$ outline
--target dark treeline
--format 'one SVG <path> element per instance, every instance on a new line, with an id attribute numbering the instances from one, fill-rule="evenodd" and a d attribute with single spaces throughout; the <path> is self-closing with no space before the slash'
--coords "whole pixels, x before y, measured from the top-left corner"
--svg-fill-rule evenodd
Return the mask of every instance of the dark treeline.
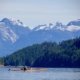
<path id="1" fill-rule="evenodd" d="M 45 42 L 41 44 L 35 44 L 33 45 L 20 50 L 6 57 L 4 57 L 4 63 L 5 67 L 7 65 L 16 66 L 23 65 L 23 66 L 25 65 L 35 67 L 80 67 L 80 38 L 75 38 L 77 39 L 66 40 L 68 41 L 62 41 L 61 43 L 49 42 Z"/>
<path id="2" fill-rule="evenodd" d="M 0 56 L 0 65 L 4 65 L 4 58 L 1 58 Z"/>

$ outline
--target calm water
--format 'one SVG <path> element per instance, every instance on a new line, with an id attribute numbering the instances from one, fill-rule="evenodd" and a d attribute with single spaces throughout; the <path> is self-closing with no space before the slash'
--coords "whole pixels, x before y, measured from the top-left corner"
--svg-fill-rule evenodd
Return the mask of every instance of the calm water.
<path id="1" fill-rule="evenodd" d="M 73 69 L 75 68 L 66 68 L 68 69 L 64 68 L 46 68 L 48 69 L 41 71 L 43 70 L 39 71 L 25 71 L 27 72 L 21 71 L 8 71 L 9 68 L 0 68 L 0 80 L 80 80 L 80 69 L 78 68 Z"/>

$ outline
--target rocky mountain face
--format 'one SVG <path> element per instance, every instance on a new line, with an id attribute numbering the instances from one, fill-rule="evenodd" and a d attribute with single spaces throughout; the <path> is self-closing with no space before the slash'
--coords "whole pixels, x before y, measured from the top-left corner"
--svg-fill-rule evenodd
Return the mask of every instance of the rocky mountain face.
<path id="1" fill-rule="evenodd" d="M 72 21 L 70 21 L 67 25 L 63 25 L 62 23 L 57 22 L 56 24 L 50 23 L 49 25 L 43 24 L 44 25 L 39 25 L 36 27 L 32 29 L 28 28 L 30 27 L 24 26 L 24 24 L 19 20 L 14 20 L 6 18 L 5 18 L 1 20 L 0 23 L 0 56 L 5 56 L 14 52 L 20 49 L 25 47 L 36 43 L 40 43 L 46 41 L 51 42 L 49 41 L 53 42 L 56 41 L 54 42 L 59 42 L 65 40 L 73 38 L 80 36 L 80 19 Z"/>

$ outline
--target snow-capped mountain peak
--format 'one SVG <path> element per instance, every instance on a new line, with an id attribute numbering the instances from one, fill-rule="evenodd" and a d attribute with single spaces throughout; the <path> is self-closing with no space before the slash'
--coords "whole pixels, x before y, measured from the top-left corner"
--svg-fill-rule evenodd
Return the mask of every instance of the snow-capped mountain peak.
<path id="1" fill-rule="evenodd" d="M 65 25 L 61 24 L 63 23 L 57 22 L 56 23 L 54 27 L 53 26 L 54 31 L 55 29 L 58 30 L 64 31 Z"/>
<path id="2" fill-rule="evenodd" d="M 11 19 L 11 22 L 15 25 L 23 26 L 23 23 L 19 20 L 15 20 Z"/>
<path id="3" fill-rule="evenodd" d="M 44 24 L 36 26 L 38 27 L 33 28 L 34 31 L 44 30 L 48 31 L 46 30 L 52 30 L 50 29 L 54 28 L 54 24 L 52 23 L 48 23 L 50 24 Z"/>
<path id="4" fill-rule="evenodd" d="M 2 40 L 6 41 L 10 41 L 11 43 L 15 43 L 17 40 L 18 39 L 23 35 L 25 35 L 31 30 L 27 27 L 24 27 L 22 22 L 19 20 L 17 20 L 5 18 L 1 20 L 0 23 L 0 36 L 2 36 Z"/>
<path id="5" fill-rule="evenodd" d="M 5 22 L 6 23 L 10 21 L 8 18 L 3 18 L 0 22 Z"/>
<path id="6" fill-rule="evenodd" d="M 17 20 L 10 18 L 11 19 L 7 18 L 3 18 L 0 22 L 2 22 L 6 24 L 7 25 L 15 25 L 13 26 L 17 25 L 15 26 L 21 26 L 25 27 L 23 23 L 19 20 Z"/>
<path id="7" fill-rule="evenodd" d="M 76 26 L 80 26 L 80 19 L 75 20 L 71 21 L 66 25 L 68 26 L 75 25 Z"/>

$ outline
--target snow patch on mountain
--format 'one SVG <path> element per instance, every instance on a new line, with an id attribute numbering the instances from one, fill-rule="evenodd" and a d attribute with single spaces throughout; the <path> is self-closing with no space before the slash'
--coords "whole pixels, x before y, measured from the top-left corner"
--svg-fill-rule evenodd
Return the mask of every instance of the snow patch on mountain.
<path id="1" fill-rule="evenodd" d="M 76 31 L 80 30 L 80 27 L 78 26 L 70 25 L 72 26 L 66 26 L 68 27 L 64 30 L 71 31 L 74 32 L 72 31 Z"/>
<path id="2" fill-rule="evenodd" d="M 10 19 L 10 20 L 14 26 L 15 25 L 23 26 L 23 23 L 19 20 Z"/>
<path id="3" fill-rule="evenodd" d="M 0 35 L 4 41 L 7 41 L 8 40 L 12 42 L 13 43 L 15 43 L 17 40 L 18 39 L 18 35 L 16 35 L 10 28 L 3 26 L 5 25 L 0 24 Z"/>
<path id="4" fill-rule="evenodd" d="M 33 28 L 34 31 L 43 30 L 44 30 L 48 27 L 47 26 L 46 24 L 42 25 L 38 25 L 37 27 Z"/>

